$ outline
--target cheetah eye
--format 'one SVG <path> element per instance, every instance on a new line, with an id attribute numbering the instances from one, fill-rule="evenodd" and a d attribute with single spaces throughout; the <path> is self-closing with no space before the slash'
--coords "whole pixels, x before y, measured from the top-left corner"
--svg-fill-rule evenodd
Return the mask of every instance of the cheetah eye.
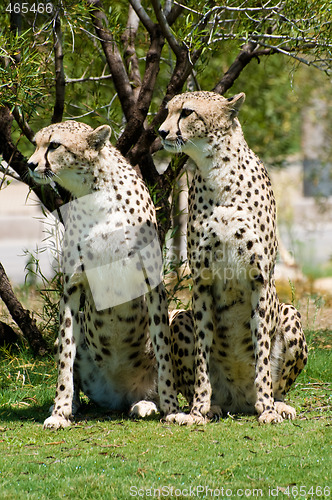
<path id="1" fill-rule="evenodd" d="M 62 145 L 59 143 L 55 142 L 51 142 L 48 147 L 48 151 L 53 151 L 60 147 Z"/>
<path id="2" fill-rule="evenodd" d="M 185 118 L 192 114 L 194 110 L 188 109 L 183 108 L 180 115 L 180 118 Z"/>

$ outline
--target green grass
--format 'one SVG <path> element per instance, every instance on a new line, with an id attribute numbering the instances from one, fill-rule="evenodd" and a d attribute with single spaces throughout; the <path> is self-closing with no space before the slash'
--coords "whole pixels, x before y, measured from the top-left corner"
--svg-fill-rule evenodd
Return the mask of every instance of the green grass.
<path id="1" fill-rule="evenodd" d="M 297 420 L 276 425 L 259 426 L 255 417 L 231 416 L 203 427 L 177 427 L 160 422 L 157 418 L 145 421 L 132 421 L 122 415 L 107 413 L 86 402 L 80 415 L 71 428 L 55 432 L 43 431 L 42 424 L 52 402 L 56 377 L 54 361 L 50 358 L 35 361 L 26 350 L 13 351 L 3 350 L 1 354 L 0 373 L 0 499 L 7 499 L 121 499 L 158 497 L 163 498 L 229 498 L 231 492 L 233 497 L 270 498 L 327 498 L 331 484 L 331 395 L 328 387 L 331 378 L 331 331 L 307 333 L 310 349 L 309 365 L 300 376 L 288 399 L 298 412 Z"/>

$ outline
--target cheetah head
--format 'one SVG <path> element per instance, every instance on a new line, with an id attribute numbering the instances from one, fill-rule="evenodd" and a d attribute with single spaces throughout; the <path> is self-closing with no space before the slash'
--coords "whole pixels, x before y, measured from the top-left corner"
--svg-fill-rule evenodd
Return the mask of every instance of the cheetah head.
<path id="1" fill-rule="evenodd" d="M 236 116 L 241 106 L 245 99 L 245 94 L 241 93 L 227 99 L 220 95 L 212 92 L 199 91 L 201 92 L 189 92 L 175 96 L 168 104 L 168 115 L 166 119 L 159 129 L 159 133 L 161 137 L 165 149 L 171 152 L 183 152 L 191 156 L 195 161 L 196 152 L 205 148 L 212 140 L 221 135 L 227 134 L 235 123 L 238 124 Z"/>
<path id="2" fill-rule="evenodd" d="M 48 126 L 40 130 L 36 135 L 34 141 L 36 145 L 36 150 L 30 158 L 28 164 L 30 174 L 35 181 L 40 184 L 47 184 L 54 180 L 63 187 L 75 195 L 78 195 L 80 186 L 89 182 L 89 177 L 93 176 L 91 163 L 97 159 L 103 147 L 107 145 L 111 132 L 109 125 L 104 125 L 94 129 L 85 124 L 73 121 L 68 121 Z"/>

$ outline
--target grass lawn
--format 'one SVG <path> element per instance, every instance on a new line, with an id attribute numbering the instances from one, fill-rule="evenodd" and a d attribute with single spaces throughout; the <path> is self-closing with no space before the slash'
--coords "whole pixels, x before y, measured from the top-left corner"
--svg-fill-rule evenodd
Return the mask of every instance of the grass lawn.
<path id="1" fill-rule="evenodd" d="M 86 401 L 79 417 L 71 428 L 55 432 L 42 430 L 42 425 L 52 401 L 55 389 L 56 372 L 53 359 L 36 360 L 25 350 L 14 351 L 2 350 L 0 358 L 0 499 L 56 499 L 61 498 L 80 499 L 181 498 L 300 498 L 304 499 L 329 498 L 331 489 L 331 395 L 329 383 L 331 379 L 331 331 L 307 332 L 310 359 L 308 366 L 300 376 L 288 399 L 298 412 L 298 419 L 277 425 L 259 425 L 255 417 L 229 416 L 219 422 L 204 426 L 178 427 L 160 422 L 158 418 L 142 421 L 130 420 L 123 415 L 106 413 Z"/>

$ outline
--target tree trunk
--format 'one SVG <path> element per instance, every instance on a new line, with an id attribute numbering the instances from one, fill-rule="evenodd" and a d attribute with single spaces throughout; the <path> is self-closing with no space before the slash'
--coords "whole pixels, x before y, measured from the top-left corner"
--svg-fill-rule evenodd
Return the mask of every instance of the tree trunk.
<path id="1" fill-rule="evenodd" d="M 17 333 L 8 325 L 0 320 L 0 346 L 10 345 L 21 341 L 22 337 Z"/>
<path id="2" fill-rule="evenodd" d="M 9 280 L 1 263 L 0 264 L 0 296 L 6 305 L 13 319 L 20 328 L 24 336 L 27 340 L 35 355 L 45 355 L 48 350 L 47 345 L 36 325 L 36 322 L 30 316 L 30 311 L 23 308 L 23 307 L 16 297 L 10 284 Z"/>

